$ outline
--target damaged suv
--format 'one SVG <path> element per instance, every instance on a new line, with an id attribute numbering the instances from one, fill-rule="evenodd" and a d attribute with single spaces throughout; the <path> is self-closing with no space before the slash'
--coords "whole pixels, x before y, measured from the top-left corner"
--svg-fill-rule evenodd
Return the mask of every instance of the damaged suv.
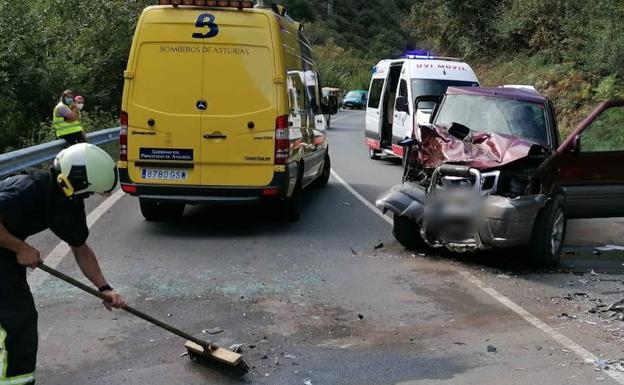
<path id="1" fill-rule="evenodd" d="M 401 143 L 406 149 L 403 183 L 384 194 L 377 202 L 379 209 L 394 213 L 394 237 L 406 248 L 441 247 L 458 252 L 517 247 L 526 247 L 526 255 L 534 262 L 551 265 L 558 263 L 568 218 L 579 218 L 624 216 L 624 100 L 614 100 L 603 103 L 561 143 L 552 104 L 547 98 L 533 91 L 516 89 L 468 87 L 450 87 L 442 97 L 421 97 L 416 100 L 416 108 L 434 108 L 430 124 L 415 126 L 413 137 Z"/>

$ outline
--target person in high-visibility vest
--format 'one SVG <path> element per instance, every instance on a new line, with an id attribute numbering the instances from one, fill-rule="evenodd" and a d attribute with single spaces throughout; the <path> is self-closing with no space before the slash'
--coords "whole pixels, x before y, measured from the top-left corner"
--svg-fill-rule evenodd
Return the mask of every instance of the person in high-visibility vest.
<path id="1" fill-rule="evenodd" d="M 53 113 L 53 126 L 57 138 L 66 140 L 70 144 L 74 144 L 84 142 L 86 141 L 83 128 L 80 121 L 80 112 L 74 100 L 74 96 L 72 90 L 65 90 L 62 95 L 58 103 L 55 107 Z"/>
<path id="2" fill-rule="evenodd" d="M 90 143 L 80 143 L 69 147 L 58 154 L 50 170 L 33 170 L 27 173 L 12 176 L 0 181 L 0 385 L 34 385 L 38 342 L 37 322 L 38 316 L 34 301 L 27 280 L 27 267 L 36 268 L 41 261 L 40 251 L 27 243 L 27 238 L 48 229 L 68 244 L 82 273 L 107 298 L 106 309 L 126 307 L 126 303 L 122 296 L 111 287 L 102 272 L 96 255 L 87 242 L 89 235 L 84 200 L 95 193 L 107 194 L 114 190 L 118 181 L 116 164 L 105 151 Z"/>

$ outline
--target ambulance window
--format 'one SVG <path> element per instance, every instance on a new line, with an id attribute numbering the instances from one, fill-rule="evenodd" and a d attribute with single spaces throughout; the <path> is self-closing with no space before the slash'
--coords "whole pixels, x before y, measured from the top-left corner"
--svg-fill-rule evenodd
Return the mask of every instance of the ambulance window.
<path id="1" fill-rule="evenodd" d="M 379 107 L 384 81 L 384 79 L 374 79 L 372 82 L 370 92 L 368 103 L 368 107 L 377 109 Z"/>
<path id="2" fill-rule="evenodd" d="M 408 98 L 408 94 L 407 83 L 405 80 L 401 80 L 400 85 L 398 97 L 404 97 L 404 98 L 407 102 Z"/>

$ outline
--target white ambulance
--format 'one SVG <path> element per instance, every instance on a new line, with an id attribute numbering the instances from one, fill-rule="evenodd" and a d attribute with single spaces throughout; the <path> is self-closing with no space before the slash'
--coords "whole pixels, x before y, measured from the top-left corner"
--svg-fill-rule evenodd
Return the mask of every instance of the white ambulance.
<path id="1" fill-rule="evenodd" d="M 420 124 L 428 123 L 431 111 L 420 108 L 418 115 L 414 120 L 415 108 L 414 103 L 417 97 L 427 95 L 444 95 L 448 86 L 479 86 L 479 82 L 472 68 L 460 59 L 422 55 L 408 55 L 400 59 L 388 60 L 381 60 L 373 69 L 366 112 L 365 142 L 369 150 L 370 159 L 378 159 L 381 155 L 403 157 L 403 148 L 397 144 L 402 140 L 412 136 L 413 124 L 416 122 Z"/>

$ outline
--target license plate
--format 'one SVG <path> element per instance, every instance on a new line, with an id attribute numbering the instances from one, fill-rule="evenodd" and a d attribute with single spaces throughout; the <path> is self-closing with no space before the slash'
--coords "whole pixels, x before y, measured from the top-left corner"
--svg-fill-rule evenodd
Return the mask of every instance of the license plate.
<path id="1" fill-rule="evenodd" d="M 179 170 L 157 169 L 142 169 L 142 178 L 149 180 L 187 180 L 188 170 Z"/>

